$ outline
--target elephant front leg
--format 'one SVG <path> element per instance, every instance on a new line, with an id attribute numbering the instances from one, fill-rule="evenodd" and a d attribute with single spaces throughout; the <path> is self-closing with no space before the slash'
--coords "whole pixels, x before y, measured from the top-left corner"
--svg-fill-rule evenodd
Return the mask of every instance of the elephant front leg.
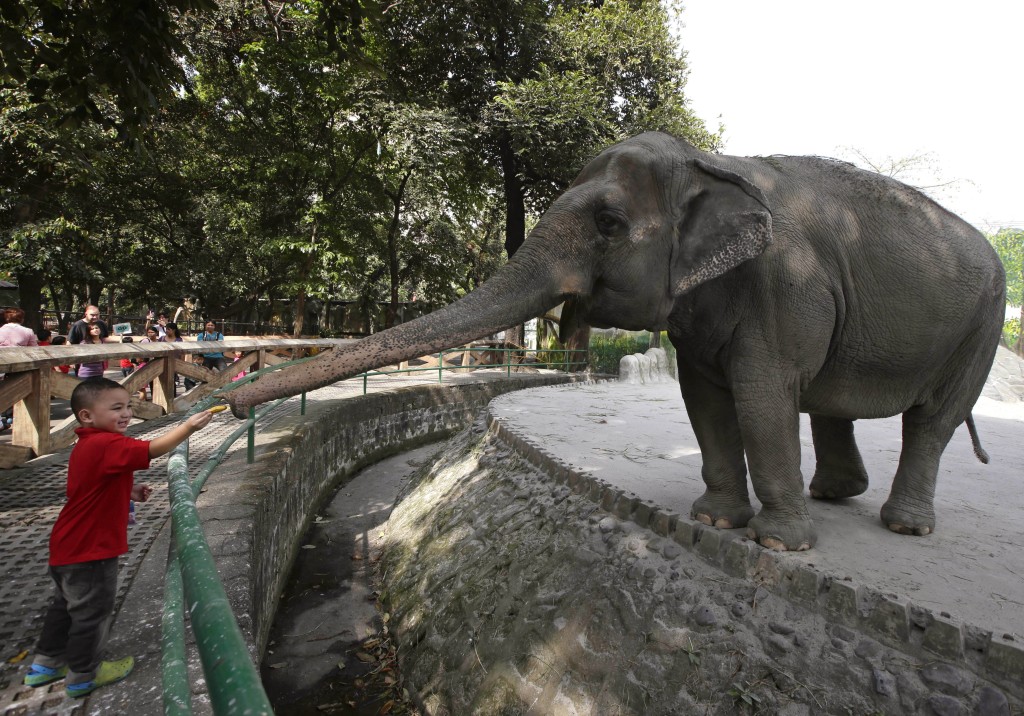
<path id="1" fill-rule="evenodd" d="M 817 499 L 837 499 L 855 496 L 864 493 L 868 487 L 868 476 L 854 438 L 854 426 L 852 420 L 811 414 L 811 423 L 813 441 L 816 457 L 816 470 L 809 487 L 810 495 Z"/>
<path id="2" fill-rule="evenodd" d="M 692 504 L 691 517 L 701 523 L 725 529 L 746 526 L 754 513 L 748 494 L 743 446 L 732 395 L 729 391 L 707 381 L 680 361 L 679 365 L 680 383 L 688 414 L 702 454 L 702 475 L 707 491 Z"/>
<path id="3" fill-rule="evenodd" d="M 803 483 L 800 466 L 798 391 L 795 378 L 792 384 L 767 385 L 763 383 L 733 388 L 737 398 L 737 410 L 754 490 L 763 508 L 748 524 L 748 536 L 769 549 L 801 551 L 813 547 L 816 542 L 816 532 L 803 495 Z"/>

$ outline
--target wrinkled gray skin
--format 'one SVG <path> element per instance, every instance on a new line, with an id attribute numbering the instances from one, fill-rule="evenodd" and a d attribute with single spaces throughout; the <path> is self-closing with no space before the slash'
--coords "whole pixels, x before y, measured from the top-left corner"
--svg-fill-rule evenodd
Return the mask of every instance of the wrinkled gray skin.
<path id="1" fill-rule="evenodd" d="M 692 505 L 693 518 L 718 527 L 744 527 L 766 547 L 795 550 L 813 547 L 817 536 L 802 495 L 798 413 L 810 412 L 817 467 L 809 488 L 813 498 L 835 499 L 863 493 L 868 481 L 853 435 L 853 420 L 903 414 L 903 449 L 889 499 L 880 512 L 885 525 L 900 533 L 927 534 L 934 529 L 933 495 L 940 456 L 956 428 L 968 418 L 991 366 L 1001 329 L 1006 291 L 1000 261 L 981 233 L 919 193 L 895 181 L 833 161 L 802 157 L 741 158 L 706 154 L 669 135 L 650 132 L 611 147 L 593 160 L 552 206 L 511 261 L 478 290 L 442 310 L 360 341 L 357 346 L 262 379 L 235 393 L 234 409 L 318 387 L 372 368 L 462 344 L 529 319 L 573 297 L 581 320 L 597 327 L 667 330 L 678 354 L 681 391 L 702 452 L 706 492 Z M 755 515 L 748 497 L 747 467 L 762 511 Z"/>

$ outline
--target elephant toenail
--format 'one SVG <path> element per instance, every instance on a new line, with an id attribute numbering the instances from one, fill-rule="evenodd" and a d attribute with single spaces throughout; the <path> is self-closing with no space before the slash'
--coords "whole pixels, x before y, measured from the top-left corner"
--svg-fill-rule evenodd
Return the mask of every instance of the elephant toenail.
<path id="1" fill-rule="evenodd" d="M 696 519 L 701 523 L 710 526 L 712 525 L 712 521 L 710 515 L 704 514 L 696 514 Z"/>
<path id="2" fill-rule="evenodd" d="M 714 522 L 714 527 L 721 529 L 732 529 L 732 524 L 730 520 L 726 518 L 720 518 Z"/>

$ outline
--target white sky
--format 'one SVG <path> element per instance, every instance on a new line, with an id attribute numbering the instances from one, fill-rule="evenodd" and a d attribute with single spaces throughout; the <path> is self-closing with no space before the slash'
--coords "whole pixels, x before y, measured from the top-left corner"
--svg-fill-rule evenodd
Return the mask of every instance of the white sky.
<path id="1" fill-rule="evenodd" d="M 684 0 L 681 35 L 690 70 L 686 92 L 696 113 L 713 129 L 724 123 L 726 155 L 807 154 L 838 157 L 859 163 L 848 148 L 857 149 L 877 164 L 927 153 L 931 167 L 921 164 L 922 174 L 898 178 L 918 186 L 959 179 L 954 188 L 934 191 L 932 197 L 985 232 L 1008 226 L 1024 227 L 1024 2 L 1017 0 L 861 0 L 852 3 L 824 0 Z"/>

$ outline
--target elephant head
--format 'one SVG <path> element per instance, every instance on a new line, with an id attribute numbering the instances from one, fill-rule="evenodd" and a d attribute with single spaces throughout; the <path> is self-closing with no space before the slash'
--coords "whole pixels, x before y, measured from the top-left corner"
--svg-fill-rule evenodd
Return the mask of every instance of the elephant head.
<path id="1" fill-rule="evenodd" d="M 517 253 L 495 275 L 476 290 L 443 309 L 368 337 L 350 348 L 335 350 L 313 361 L 272 374 L 231 393 L 234 411 L 279 397 L 311 390 L 374 368 L 464 344 L 528 320 L 571 298 L 576 314 L 569 320 L 599 327 L 662 330 L 677 296 L 762 253 L 771 239 L 771 217 L 762 193 L 745 179 L 716 165 L 714 158 L 669 135 L 651 132 L 610 147 L 586 166 L 570 188 L 553 203 Z"/>

